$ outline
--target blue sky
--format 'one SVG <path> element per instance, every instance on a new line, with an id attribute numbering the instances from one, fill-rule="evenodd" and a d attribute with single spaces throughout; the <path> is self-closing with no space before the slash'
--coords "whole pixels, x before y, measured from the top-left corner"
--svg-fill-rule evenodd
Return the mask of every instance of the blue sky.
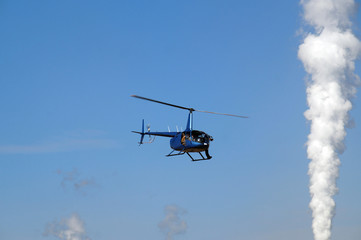
<path id="1" fill-rule="evenodd" d="M 298 31 L 303 27 L 301 7 L 297 1 L 280 0 L 276 1 L 172 1 L 50 1 L 1 1 L 0 6 L 0 84 L 0 164 L 0 239 L 19 240 L 59 239 L 54 232 L 46 234 L 49 223 L 60 224 L 76 214 L 84 225 L 84 235 L 94 240 L 145 239 L 166 239 L 158 224 L 166 218 L 165 206 L 174 206 L 181 210 L 178 216 L 187 226 L 183 233 L 175 234 L 174 239 L 236 240 L 241 239 L 263 240 L 312 239 L 307 173 L 308 163 L 305 144 L 310 128 L 302 113 L 307 109 L 305 91 L 305 74 L 302 64 L 297 58 L 298 45 L 303 41 Z M 333 229 L 333 239 L 359 240 L 361 236 L 361 170 L 359 141 L 361 130 L 360 99 L 356 97 L 351 115 L 356 127 L 348 130 L 345 153 L 341 157 L 342 164 L 338 181 L 339 193 L 335 198 L 337 206 Z M 214 137 L 210 150 L 213 160 L 193 163 L 186 156 L 164 157 L 170 152 L 169 139 L 157 138 L 153 144 L 138 146 L 139 137 L 130 131 L 140 129 L 143 117 L 155 132 L 185 127 L 187 116 L 186 111 L 130 98 L 132 94 L 148 97 L 202 110 L 248 115 L 250 119 L 239 119 L 198 113 L 194 114 L 194 128 L 205 131 Z M 360 16 L 354 16 L 356 36 L 361 36 L 359 28 Z M 356 62 L 356 71 L 360 73 L 360 63 Z"/>

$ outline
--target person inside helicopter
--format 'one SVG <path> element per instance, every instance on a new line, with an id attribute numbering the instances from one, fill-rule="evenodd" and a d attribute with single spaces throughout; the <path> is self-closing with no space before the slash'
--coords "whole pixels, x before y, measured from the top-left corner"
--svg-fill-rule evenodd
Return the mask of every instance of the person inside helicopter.
<path id="1" fill-rule="evenodd" d="M 202 132 L 198 131 L 193 131 L 192 133 L 192 137 L 193 141 L 200 143 L 204 143 L 206 141 L 205 136 L 206 138 L 206 134 Z"/>
<path id="2" fill-rule="evenodd" d="M 187 140 L 191 141 L 189 133 L 184 133 L 183 131 L 181 139 L 181 144 L 185 146 L 186 144 L 186 140 Z"/>

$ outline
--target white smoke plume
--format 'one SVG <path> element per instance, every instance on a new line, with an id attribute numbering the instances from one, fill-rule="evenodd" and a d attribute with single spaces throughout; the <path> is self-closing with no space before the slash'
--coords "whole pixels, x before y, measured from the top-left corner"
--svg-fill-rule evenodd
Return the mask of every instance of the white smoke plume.
<path id="1" fill-rule="evenodd" d="M 308 34 L 299 48 L 298 57 L 303 62 L 305 70 L 309 75 L 307 90 L 307 100 L 309 108 L 305 113 L 305 118 L 312 122 L 307 144 L 307 153 L 310 160 L 309 168 L 311 201 L 310 206 L 313 218 L 312 226 L 315 240 L 329 240 L 331 236 L 332 219 L 334 215 L 335 204 L 333 197 L 337 192 L 336 182 L 339 172 L 340 161 L 338 155 L 344 151 L 343 141 L 346 135 L 345 127 L 349 121 L 348 114 L 352 107 L 351 98 L 356 94 L 356 88 L 359 84 L 359 79 L 354 73 L 354 62 L 360 54 L 361 44 L 352 32 L 350 16 L 356 8 L 354 0 L 300 0 L 304 10 L 304 20 L 315 29 L 313 33 Z"/>
<path id="2" fill-rule="evenodd" d="M 164 210 L 165 214 L 165 218 L 158 224 L 158 226 L 165 234 L 166 240 L 172 240 L 175 235 L 183 234 L 186 232 L 187 228 L 187 223 L 183 220 L 181 220 L 180 215 L 182 215 L 186 213 L 187 212 L 183 209 L 175 205 L 167 205 Z"/>
<path id="3" fill-rule="evenodd" d="M 60 221 L 55 221 L 51 223 L 48 223 L 43 235 L 46 236 L 52 236 L 62 240 L 91 240 L 86 235 L 83 222 L 79 217 L 77 214 L 73 214 L 67 219 L 63 219 Z"/>

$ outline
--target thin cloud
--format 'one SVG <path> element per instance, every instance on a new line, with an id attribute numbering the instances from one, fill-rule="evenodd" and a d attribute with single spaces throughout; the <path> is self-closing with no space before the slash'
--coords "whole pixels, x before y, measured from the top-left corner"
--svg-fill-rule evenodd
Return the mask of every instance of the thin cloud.
<path id="1" fill-rule="evenodd" d="M 63 137 L 58 137 L 54 140 L 55 139 L 49 140 L 41 143 L 18 145 L 0 145 L 0 154 L 34 154 L 47 153 L 64 152 L 77 151 L 91 149 L 112 149 L 117 148 L 120 146 L 118 142 L 114 140 L 105 138 L 99 134 L 101 131 L 79 131 L 77 132 L 73 132 L 67 136 Z"/>
<path id="2" fill-rule="evenodd" d="M 87 189 L 91 187 L 95 187 L 97 185 L 93 178 L 85 178 L 81 177 L 77 169 L 73 169 L 72 171 L 66 172 L 61 170 L 57 170 L 57 174 L 61 176 L 62 178 L 61 185 L 64 189 L 71 188 L 75 191 L 80 193 L 85 194 Z"/>

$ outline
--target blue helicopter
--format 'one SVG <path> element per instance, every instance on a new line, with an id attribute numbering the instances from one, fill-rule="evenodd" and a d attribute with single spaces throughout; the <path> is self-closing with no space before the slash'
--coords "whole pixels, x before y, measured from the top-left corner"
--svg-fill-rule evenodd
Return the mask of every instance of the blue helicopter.
<path id="1" fill-rule="evenodd" d="M 194 161 L 208 160 L 212 158 L 209 154 L 208 150 L 210 145 L 210 141 L 213 141 L 213 137 L 202 131 L 197 130 L 193 130 L 193 112 L 200 112 L 223 115 L 242 118 L 249 118 L 244 116 L 229 114 L 220 113 L 205 111 L 197 110 L 164 102 L 143 97 L 135 95 L 130 96 L 140 99 L 158 103 L 182 109 L 189 111 L 186 129 L 180 132 L 179 131 L 175 132 L 167 131 L 169 132 L 151 132 L 149 125 L 146 133 L 144 130 L 144 118 L 142 124 L 142 132 L 134 131 L 131 132 L 135 133 L 142 135 L 141 136 L 139 144 L 144 144 L 143 140 L 145 135 L 149 135 L 150 139 L 149 143 L 153 142 L 154 138 L 152 140 L 150 136 L 156 136 L 167 137 L 171 138 L 170 141 L 170 146 L 173 150 L 166 157 L 181 155 L 186 154 Z M 195 160 L 190 154 L 190 152 L 195 152 L 200 154 L 201 158 Z M 202 152 L 205 152 L 206 158 L 203 156 Z"/>

